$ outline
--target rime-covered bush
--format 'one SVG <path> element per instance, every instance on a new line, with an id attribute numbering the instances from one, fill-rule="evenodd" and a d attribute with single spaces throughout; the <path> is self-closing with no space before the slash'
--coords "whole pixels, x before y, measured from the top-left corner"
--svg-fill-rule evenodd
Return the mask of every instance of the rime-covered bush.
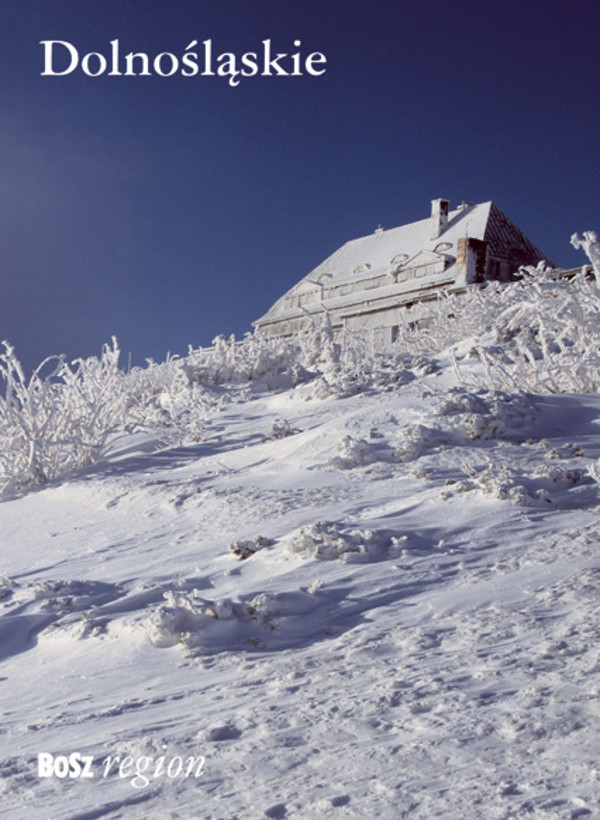
<path id="1" fill-rule="evenodd" d="M 162 365 L 149 361 L 146 368 L 135 368 L 127 374 L 118 368 L 119 350 L 114 337 L 111 344 L 104 347 L 101 356 L 67 362 L 63 357 L 49 357 L 27 378 L 12 346 L 4 342 L 4 353 L 0 355 L 0 376 L 6 392 L 0 398 L 0 492 L 15 492 L 28 487 L 44 484 L 67 471 L 83 467 L 97 460 L 111 437 L 119 433 L 143 430 L 158 433 L 157 441 L 167 444 L 199 441 L 202 435 L 207 408 L 216 406 L 217 401 L 202 384 L 191 382 L 183 360 L 168 358 Z"/>
<path id="2" fill-rule="evenodd" d="M 485 388 L 539 393 L 582 392 L 597 393 L 600 389 L 600 292 L 595 282 L 580 275 L 571 280 L 554 280 L 547 271 L 537 268 L 522 269 L 523 281 L 503 285 L 491 283 L 486 287 L 469 290 L 467 294 L 440 296 L 432 324 L 424 330 L 403 330 L 397 343 L 398 349 L 407 349 L 433 355 L 467 340 L 471 340 L 470 355 L 480 359 L 484 371 L 478 382 L 471 377 L 470 382 Z"/>
<path id="3" fill-rule="evenodd" d="M 298 344 L 280 338 L 268 337 L 255 333 L 246 335 L 243 340 L 238 341 L 233 335 L 229 337 L 221 335 L 214 339 L 212 348 L 189 349 L 188 355 L 182 362 L 183 370 L 190 383 L 218 384 L 261 381 L 269 389 L 292 387 L 311 376 L 303 366 Z"/>
<path id="4" fill-rule="evenodd" d="M 215 339 L 211 348 L 190 349 L 187 357 L 180 363 L 190 382 L 214 385 L 251 383 L 255 389 L 282 389 L 291 388 L 310 381 L 314 382 L 314 396 L 319 397 L 352 395 L 374 385 L 383 374 L 384 381 L 402 381 L 405 367 L 391 362 L 399 356 L 378 350 L 371 335 L 343 333 L 335 337 L 327 318 L 321 325 L 316 320 L 291 340 L 263 335 L 258 332 L 247 334 L 241 341 L 233 337 L 220 336 Z"/>
<path id="5" fill-rule="evenodd" d="M 13 492 L 28 486 L 43 484 L 69 469 L 86 465 L 94 461 L 110 435 L 122 425 L 125 411 L 125 397 L 121 373 L 118 368 L 119 349 L 114 338 L 111 346 L 105 345 L 100 358 L 79 359 L 69 364 L 61 356 L 47 359 L 27 378 L 13 348 L 5 341 L 4 353 L 0 354 L 0 374 L 5 386 L 5 394 L 0 399 L 0 490 Z"/>
<path id="6" fill-rule="evenodd" d="M 160 431 L 168 442 L 176 440 L 180 443 L 199 441 L 203 432 L 207 408 L 216 406 L 217 400 L 200 384 L 190 381 L 184 362 L 176 357 L 168 357 L 164 363 L 158 364 L 149 359 L 146 368 L 135 368 L 124 377 L 126 396 L 126 425 L 129 430 L 142 429 Z"/>
<path id="7" fill-rule="evenodd" d="M 395 558 L 401 555 L 407 541 L 407 536 L 392 536 L 388 533 L 369 530 L 351 529 L 329 521 L 320 521 L 312 525 L 301 528 L 293 534 L 288 543 L 287 548 L 292 553 L 321 560 L 339 560 L 351 563 L 365 563 Z"/>

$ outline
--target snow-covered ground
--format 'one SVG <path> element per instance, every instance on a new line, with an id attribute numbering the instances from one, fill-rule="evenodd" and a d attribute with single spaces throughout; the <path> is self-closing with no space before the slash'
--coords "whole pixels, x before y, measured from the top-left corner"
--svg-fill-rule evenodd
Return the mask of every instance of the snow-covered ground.
<path id="1" fill-rule="evenodd" d="M 12 818 L 207 818 L 356 818 L 479 819 L 600 817 L 600 486 L 595 478 L 600 450 L 600 395 L 502 393 L 465 388 L 447 355 L 423 363 L 416 359 L 393 380 L 344 398 L 323 396 L 314 382 L 268 392 L 212 387 L 220 401 L 207 417 L 201 442 L 158 451 L 150 434 L 117 438 L 100 463 L 0 503 L 0 680 L 3 710 L 0 815 Z M 89 777 L 38 777 L 38 754 L 93 756 Z M 457 352 L 463 375 L 483 367 L 464 350 Z"/>

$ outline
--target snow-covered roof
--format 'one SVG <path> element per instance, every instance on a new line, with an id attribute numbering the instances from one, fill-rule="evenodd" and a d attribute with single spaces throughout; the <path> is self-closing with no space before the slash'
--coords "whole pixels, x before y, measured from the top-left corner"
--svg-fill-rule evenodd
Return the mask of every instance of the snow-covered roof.
<path id="1" fill-rule="evenodd" d="M 456 256 L 456 244 L 461 237 L 467 236 L 479 239 L 484 238 L 492 202 L 482 204 L 452 211 L 449 215 L 448 227 L 441 236 L 431 240 L 431 219 L 429 218 L 388 230 L 379 229 L 370 235 L 355 239 L 347 242 L 308 274 L 302 281 L 318 281 L 319 277 L 326 273 L 331 274 L 330 285 L 348 279 L 358 281 L 397 266 L 401 260 L 393 261 L 397 256 L 406 255 L 408 261 L 422 251 L 435 251 L 438 247 L 441 252 L 448 253 L 453 251 L 452 256 Z M 357 269 L 364 265 L 370 266 L 364 272 L 358 273 Z"/>

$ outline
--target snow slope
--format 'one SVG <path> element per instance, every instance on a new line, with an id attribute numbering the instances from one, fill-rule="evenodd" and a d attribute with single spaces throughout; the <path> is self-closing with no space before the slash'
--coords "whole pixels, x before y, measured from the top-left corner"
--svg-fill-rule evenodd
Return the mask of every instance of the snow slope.
<path id="1" fill-rule="evenodd" d="M 322 397 L 313 381 L 293 389 L 248 394 L 224 385 L 198 444 L 158 452 L 150 435 L 116 439 L 101 464 L 0 503 L 0 679 L 3 708 L 0 816 L 25 819 L 160 818 L 405 818 L 558 818 L 600 817 L 599 761 L 600 625 L 599 488 L 595 466 L 600 454 L 600 395 L 494 394 L 461 386 L 451 363 L 443 354 L 425 366 L 414 365 L 389 384 L 344 398 Z M 93 755 L 91 778 L 38 778 L 38 753 Z M 205 758 L 200 773 L 151 776 L 160 759 Z M 107 756 L 133 759 L 129 768 L 104 775 Z M 476 373 L 480 363 L 459 355 L 463 374 Z M 149 758 L 145 782 L 132 767 Z"/>

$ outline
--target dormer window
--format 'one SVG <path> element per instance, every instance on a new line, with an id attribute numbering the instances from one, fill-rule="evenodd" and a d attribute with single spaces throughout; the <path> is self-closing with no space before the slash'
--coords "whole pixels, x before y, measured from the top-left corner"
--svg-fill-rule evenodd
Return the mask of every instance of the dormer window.
<path id="1" fill-rule="evenodd" d="M 326 272 L 325 272 L 318 277 L 317 282 L 320 284 L 324 284 L 328 282 L 333 278 L 333 274 Z"/>
<path id="2" fill-rule="evenodd" d="M 405 263 L 409 258 L 409 254 L 401 253 L 394 256 L 389 264 L 396 265 L 401 265 Z"/>
<path id="3" fill-rule="evenodd" d="M 360 274 L 368 271 L 371 267 L 372 266 L 368 263 L 362 263 L 353 270 L 354 274 Z"/>
<path id="4" fill-rule="evenodd" d="M 434 249 L 435 254 L 436 253 L 440 253 L 445 252 L 451 250 L 453 246 L 452 243 L 448 242 L 439 242 Z"/>

